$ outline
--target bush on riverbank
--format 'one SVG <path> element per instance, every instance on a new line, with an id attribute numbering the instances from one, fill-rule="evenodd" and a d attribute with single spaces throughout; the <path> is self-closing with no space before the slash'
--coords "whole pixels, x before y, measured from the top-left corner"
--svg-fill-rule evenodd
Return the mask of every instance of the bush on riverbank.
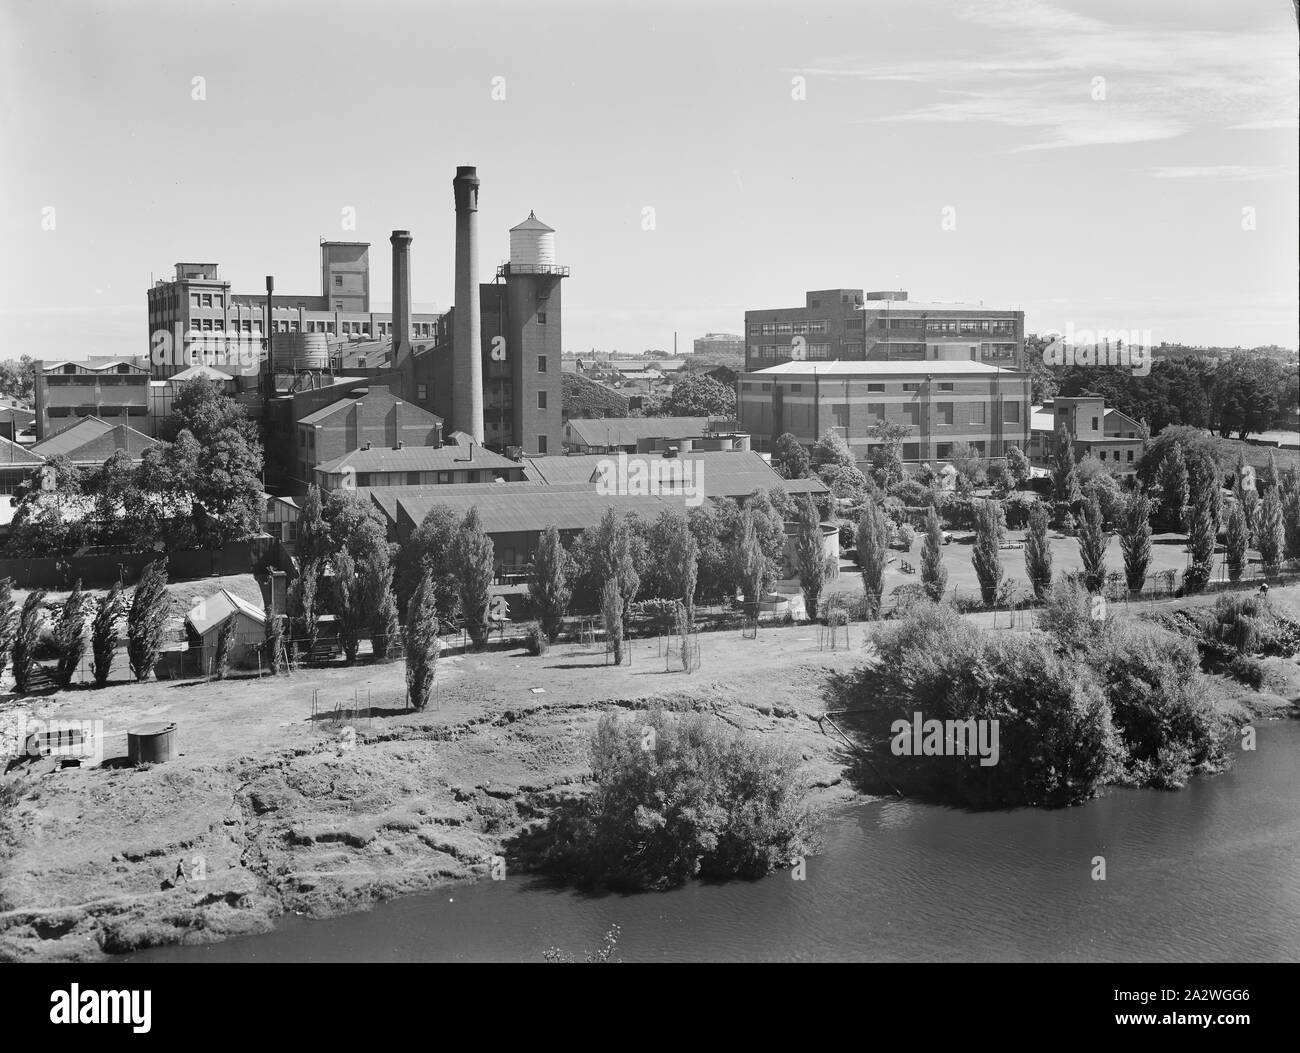
<path id="1" fill-rule="evenodd" d="M 905 791 L 979 807 L 1030 805 L 1059 806 L 1075 804 L 1094 796 L 1114 773 L 1121 754 L 1105 696 L 1081 664 L 1056 653 L 1047 637 L 995 636 L 973 627 L 947 606 L 920 602 L 899 625 L 884 628 L 875 638 L 876 660 L 832 682 L 833 708 L 851 709 L 869 744 L 873 767 Z M 997 763 L 982 766 L 979 756 L 917 756 L 893 751 L 907 748 L 907 742 L 896 738 L 895 723 L 902 720 L 909 728 L 918 712 L 922 721 L 997 721 Z"/>
<path id="2" fill-rule="evenodd" d="M 568 814 L 560 813 L 553 819 L 550 842 L 541 867 L 583 885 L 632 890 L 674 887 L 692 879 L 757 878 L 812 850 L 815 822 L 798 789 L 798 755 L 700 714 L 673 715 L 656 708 L 633 722 L 609 713 L 601 719 L 591 739 L 595 790 Z"/>

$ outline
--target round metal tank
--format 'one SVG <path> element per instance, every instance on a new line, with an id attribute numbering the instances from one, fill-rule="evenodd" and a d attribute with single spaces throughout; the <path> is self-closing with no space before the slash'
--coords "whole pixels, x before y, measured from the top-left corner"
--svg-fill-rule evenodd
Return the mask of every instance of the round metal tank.
<path id="1" fill-rule="evenodd" d="M 280 372 L 287 372 L 299 370 L 326 370 L 329 364 L 329 350 L 327 333 L 305 333 L 300 331 L 291 333 L 275 333 L 273 339 L 274 369 Z"/>
<path id="2" fill-rule="evenodd" d="M 128 759 L 132 765 L 161 763 L 171 760 L 175 755 L 175 745 L 176 723 L 160 723 L 140 725 L 127 731 Z"/>
<path id="3" fill-rule="evenodd" d="M 555 261 L 554 238 L 554 230 L 536 218 L 535 214 L 530 212 L 529 218 L 510 230 L 510 264 L 521 269 L 553 266 Z"/>

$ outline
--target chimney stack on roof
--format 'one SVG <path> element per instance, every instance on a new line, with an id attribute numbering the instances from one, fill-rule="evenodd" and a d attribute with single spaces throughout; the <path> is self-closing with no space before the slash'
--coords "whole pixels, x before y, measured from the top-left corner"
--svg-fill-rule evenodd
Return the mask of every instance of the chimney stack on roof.
<path id="1" fill-rule="evenodd" d="M 474 166 L 459 166 L 453 184 L 456 212 L 452 402 L 452 429 L 466 432 L 475 442 L 483 443 L 485 433 L 484 420 L 480 305 L 477 254 L 477 218 L 479 182 Z"/>

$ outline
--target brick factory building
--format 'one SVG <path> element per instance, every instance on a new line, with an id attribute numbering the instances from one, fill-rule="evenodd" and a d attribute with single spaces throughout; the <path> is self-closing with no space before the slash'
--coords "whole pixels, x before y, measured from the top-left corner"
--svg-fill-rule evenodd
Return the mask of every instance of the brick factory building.
<path id="1" fill-rule="evenodd" d="M 846 440 L 857 461 L 868 461 L 873 441 L 868 430 L 878 419 L 908 427 L 912 433 L 902 446 L 903 461 L 920 462 L 949 457 L 954 444 L 963 441 L 983 457 L 1002 457 L 1010 444 L 1027 450 L 1030 437 L 1030 380 L 1027 374 L 973 361 L 871 361 L 814 363 L 794 361 L 741 375 L 738 407 L 741 428 L 751 434 L 757 450 L 770 451 L 775 437 L 788 432 L 809 447 L 830 428 Z"/>
<path id="2" fill-rule="evenodd" d="M 908 300 L 906 291 L 866 292 L 859 289 L 832 289 L 806 292 L 804 307 L 752 310 L 745 312 L 746 331 L 745 364 L 748 371 L 792 361 L 965 360 L 1018 368 L 1023 364 L 1024 316 L 1022 311 L 987 307 L 981 304 L 931 303 Z"/>

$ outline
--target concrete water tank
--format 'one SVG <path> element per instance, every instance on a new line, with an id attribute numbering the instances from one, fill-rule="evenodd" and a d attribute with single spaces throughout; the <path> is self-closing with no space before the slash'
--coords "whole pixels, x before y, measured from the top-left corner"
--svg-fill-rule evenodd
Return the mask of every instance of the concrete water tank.
<path id="1" fill-rule="evenodd" d="M 128 759 L 132 765 L 161 763 L 171 760 L 175 755 L 175 745 L 176 723 L 152 723 L 138 726 L 127 731 Z"/>
<path id="2" fill-rule="evenodd" d="M 510 230 L 510 263 L 512 267 L 526 271 L 533 268 L 553 266 L 555 262 L 554 239 L 554 229 L 537 219 L 534 212 L 530 212 L 530 217 Z"/>

